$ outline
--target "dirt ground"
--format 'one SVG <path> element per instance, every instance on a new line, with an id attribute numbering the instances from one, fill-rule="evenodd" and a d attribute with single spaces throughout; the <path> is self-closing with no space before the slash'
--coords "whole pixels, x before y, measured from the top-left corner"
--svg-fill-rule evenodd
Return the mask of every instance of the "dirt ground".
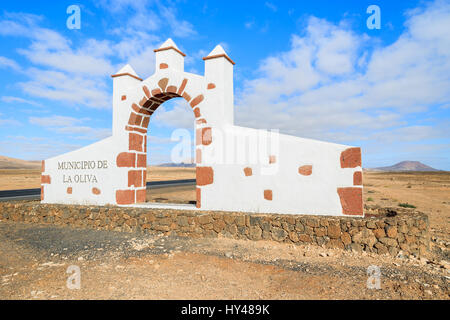
<path id="1" fill-rule="evenodd" d="M 2 222 L 0 226 L 0 299 L 449 299 L 449 270 L 428 261 L 353 253 L 336 250 L 261 241 L 257 242 L 225 239 L 194 239 L 90 230 L 80 230 L 63 227 Z M 367 268 L 372 265 L 381 267 L 380 290 L 367 288 Z M 67 286 L 69 265 L 80 267 L 80 289 L 70 289 Z"/>
<path id="2" fill-rule="evenodd" d="M 363 191 L 364 203 L 369 206 L 376 205 L 383 207 L 397 207 L 401 204 L 407 204 L 415 206 L 417 210 L 428 214 L 430 221 L 430 225 L 433 232 L 450 242 L 450 172 L 406 172 L 402 173 L 382 172 L 364 172 L 363 177 L 363 183 L 364 187 Z"/>
<path id="3" fill-rule="evenodd" d="M 67 228 L 6 222 L 0 222 L 0 299 L 444 299 L 449 300 L 450 260 L 450 173 L 386 173 L 364 172 L 364 199 L 366 205 L 397 206 L 401 203 L 407 203 L 428 214 L 430 218 L 432 245 L 430 257 L 419 259 L 401 256 L 393 257 L 357 253 L 316 247 L 300 246 L 263 241 L 259 242 L 224 239 L 194 239 Z M 187 203 L 195 200 L 194 185 L 148 190 L 146 201 Z M 183 176 L 175 172 L 181 168 L 168 168 L 152 174 L 162 180 L 195 178 L 195 170 L 191 168 L 182 168 Z M 373 264 L 381 269 L 381 290 L 367 289 L 367 268 Z M 81 271 L 81 289 L 67 289 L 67 268 L 72 265 L 79 266 Z M 3 176 L 0 171 L 0 182 L 3 183 Z"/>

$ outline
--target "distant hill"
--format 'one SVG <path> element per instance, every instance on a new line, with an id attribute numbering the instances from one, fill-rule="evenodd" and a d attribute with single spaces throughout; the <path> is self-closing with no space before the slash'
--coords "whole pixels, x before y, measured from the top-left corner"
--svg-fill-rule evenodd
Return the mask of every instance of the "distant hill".
<path id="1" fill-rule="evenodd" d="M 391 166 L 381 167 L 370 169 L 368 170 L 381 171 L 440 171 L 424 164 L 418 161 L 403 161 Z"/>
<path id="2" fill-rule="evenodd" d="M 41 161 L 29 161 L 18 159 L 8 157 L 4 156 L 0 156 L 0 169 L 40 169 L 41 167 Z"/>
<path id="3" fill-rule="evenodd" d="M 164 163 L 156 166 L 160 167 L 194 167 L 197 165 L 194 163 Z"/>

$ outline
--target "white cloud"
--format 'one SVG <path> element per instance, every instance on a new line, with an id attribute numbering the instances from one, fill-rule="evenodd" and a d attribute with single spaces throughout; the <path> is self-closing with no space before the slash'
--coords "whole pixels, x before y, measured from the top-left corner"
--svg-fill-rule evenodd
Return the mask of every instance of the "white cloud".
<path id="1" fill-rule="evenodd" d="M 266 3 L 265 1 L 265 6 L 274 12 L 276 12 L 278 10 L 277 6 L 272 3 L 267 1 Z"/>
<path id="2" fill-rule="evenodd" d="M 1 56 L 0 57 L 0 68 L 9 68 L 15 71 L 19 71 L 21 69 L 18 63 L 15 61 L 11 59 Z"/>
<path id="3" fill-rule="evenodd" d="M 158 126 L 164 126 L 174 128 L 181 128 L 192 129 L 194 126 L 195 117 L 191 107 L 187 104 L 185 100 L 181 98 L 177 98 L 170 102 L 170 104 L 167 102 L 159 107 L 152 117 L 151 122 Z M 169 109 L 171 103 L 174 107 L 169 110 Z"/>
<path id="4" fill-rule="evenodd" d="M 399 129 L 400 135 L 392 135 L 393 139 L 409 134 L 417 141 L 433 136 L 428 125 L 408 125 L 407 115 L 414 113 L 425 113 L 434 105 L 447 105 L 450 101 L 450 39 L 447 32 L 450 28 L 450 4 L 446 2 L 438 2 L 409 16 L 404 33 L 393 43 L 384 47 L 373 43 L 364 35 L 358 35 L 343 22 L 337 25 L 314 17 L 310 17 L 304 36 L 293 35 L 290 50 L 262 61 L 259 70 L 260 76 L 246 82 L 243 90 L 237 93 L 236 122 L 240 125 L 263 128 L 278 128 L 283 132 L 300 136 L 350 144 L 356 141 L 375 139 L 379 135 L 389 136 L 388 131 L 394 128 Z"/>
<path id="5" fill-rule="evenodd" d="M 100 140 L 112 135 L 111 134 L 111 129 L 103 128 L 93 128 L 88 126 L 84 126 L 80 124 L 90 119 L 84 118 L 76 118 L 64 116 L 56 116 L 44 117 L 30 117 L 29 120 L 30 123 L 44 127 L 50 131 L 55 132 L 59 134 L 72 135 L 72 139 L 83 140 Z"/>
<path id="6" fill-rule="evenodd" d="M 19 97 L 7 96 L 2 96 L 0 100 L 7 103 L 14 103 L 27 104 L 35 106 L 42 106 L 41 104 L 31 100 L 25 99 Z"/>

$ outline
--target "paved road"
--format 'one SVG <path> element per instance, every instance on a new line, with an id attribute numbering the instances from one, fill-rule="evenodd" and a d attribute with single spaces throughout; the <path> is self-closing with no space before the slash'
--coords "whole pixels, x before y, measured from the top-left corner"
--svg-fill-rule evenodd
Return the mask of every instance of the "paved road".
<path id="1" fill-rule="evenodd" d="M 0 191 L 0 201 L 23 200 L 33 200 L 40 199 L 40 193 L 41 191 L 39 187 L 34 189 L 9 190 Z M 185 185 L 195 185 L 196 181 L 195 179 L 184 179 L 180 180 L 156 181 L 147 182 L 147 188 L 151 187 L 152 189 L 156 189 L 170 187 Z"/>

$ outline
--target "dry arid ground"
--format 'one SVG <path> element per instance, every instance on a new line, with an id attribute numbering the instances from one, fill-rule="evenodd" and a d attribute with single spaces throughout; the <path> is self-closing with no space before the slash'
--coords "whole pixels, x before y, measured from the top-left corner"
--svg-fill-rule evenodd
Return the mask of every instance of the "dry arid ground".
<path id="1" fill-rule="evenodd" d="M 395 207 L 402 203 L 407 203 L 428 214 L 430 219 L 432 242 L 432 252 L 425 258 L 380 256 L 373 254 L 360 254 L 344 251 L 263 241 L 259 242 L 224 239 L 191 239 L 104 231 L 82 230 L 45 225 L 0 222 L 0 299 L 444 299 L 449 300 L 450 221 L 450 173 L 386 173 L 364 172 L 364 198 L 366 205 L 374 205 Z M 187 203 L 196 199 L 193 186 L 148 190 L 147 201 Z M 161 180 L 195 178 L 194 168 L 169 168 L 152 173 L 150 168 L 149 181 L 153 175 Z M 381 290 L 371 290 L 366 287 L 367 269 L 371 264 L 381 267 Z M 81 288 L 72 290 L 65 287 L 68 276 L 66 271 L 69 265 L 78 265 L 81 270 Z M 180 169 L 183 175 L 175 174 Z M 0 178 L 3 183 L 3 173 Z"/>

